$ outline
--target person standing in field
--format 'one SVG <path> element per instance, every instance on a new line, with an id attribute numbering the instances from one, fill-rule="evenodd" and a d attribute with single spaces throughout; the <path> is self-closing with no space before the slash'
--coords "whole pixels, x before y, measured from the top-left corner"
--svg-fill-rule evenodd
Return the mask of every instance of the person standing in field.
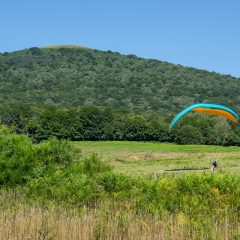
<path id="1" fill-rule="evenodd" d="M 211 170 L 214 171 L 217 167 L 218 165 L 216 161 L 213 161 L 211 164 Z"/>

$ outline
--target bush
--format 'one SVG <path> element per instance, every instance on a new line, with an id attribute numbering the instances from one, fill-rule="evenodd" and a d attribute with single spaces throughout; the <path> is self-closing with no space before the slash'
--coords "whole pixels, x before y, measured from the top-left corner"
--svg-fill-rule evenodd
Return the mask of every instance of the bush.
<path id="1" fill-rule="evenodd" d="M 34 156 L 34 152 L 33 147 L 31 142 L 26 135 L 18 135 L 13 133 L 5 127 L 1 127 L 0 130 L 0 185 L 7 184 L 23 184 L 32 177 L 32 172 L 33 168 L 37 166 L 37 162 Z"/>
<path id="2" fill-rule="evenodd" d="M 96 154 L 93 154 L 89 157 L 84 159 L 83 163 L 82 161 L 83 168 L 83 172 L 89 176 L 93 176 L 93 178 L 96 174 L 109 171 L 111 170 L 111 167 L 103 162 L 102 163 Z"/>
<path id="3" fill-rule="evenodd" d="M 79 152 L 74 148 L 70 142 L 64 140 L 60 141 L 56 139 L 52 139 L 38 145 L 34 145 L 26 135 L 19 135 L 11 132 L 11 130 L 6 127 L 1 126 L 0 129 L 0 185 L 6 184 L 10 185 L 14 185 L 23 184 L 30 180 L 30 179 L 39 177 L 44 175 L 46 171 L 49 172 L 55 171 L 60 168 L 63 168 L 71 164 L 79 156 Z"/>
<path id="4" fill-rule="evenodd" d="M 108 195 L 109 196 L 116 200 L 122 200 L 127 198 L 133 200 L 134 196 L 138 193 L 141 188 L 141 185 L 142 181 L 133 177 L 121 174 L 117 174 L 112 172 L 106 172 L 106 173 L 99 175 L 98 179 L 97 180 L 99 185 L 103 187 L 105 191 Z"/>
<path id="5" fill-rule="evenodd" d="M 61 165 L 64 167 L 71 164 L 74 160 L 81 156 L 80 152 L 81 151 L 76 148 L 69 141 L 65 140 L 58 140 L 55 138 L 53 138 L 49 140 L 41 143 L 40 144 L 35 146 L 35 156 L 43 165 L 47 167 L 50 165 L 57 165 L 55 164 Z"/>
<path id="6" fill-rule="evenodd" d="M 50 202 L 52 201 L 64 204 L 68 204 L 81 205 L 85 204 L 89 205 L 93 204 L 104 194 L 104 190 L 102 186 L 98 183 L 97 178 L 99 174 L 108 172 L 111 168 L 107 165 L 99 160 L 95 154 L 83 160 L 72 164 L 66 168 L 63 168 L 37 179 L 33 179 L 33 180 L 29 182 L 26 189 L 29 197 L 36 199 L 39 199 L 43 202 Z"/>
<path id="7" fill-rule="evenodd" d="M 29 182 L 26 189 L 28 197 L 33 198 L 31 199 L 39 200 L 43 203 L 55 202 L 60 203 L 64 205 L 73 204 L 77 206 L 81 206 L 84 204 L 93 204 L 99 198 L 100 194 L 100 190 L 97 185 L 96 182 L 80 171 L 79 172 L 73 171 L 71 173 L 73 166 L 65 170 L 53 172 L 52 175 L 45 176 L 41 178 L 35 179 Z"/>

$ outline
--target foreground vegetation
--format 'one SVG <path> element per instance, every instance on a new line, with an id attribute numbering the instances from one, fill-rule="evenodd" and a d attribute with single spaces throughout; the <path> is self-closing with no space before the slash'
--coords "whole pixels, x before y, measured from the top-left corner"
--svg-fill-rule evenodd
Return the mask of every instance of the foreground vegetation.
<path id="1" fill-rule="evenodd" d="M 105 239 L 109 240 L 116 239 L 136 239 L 149 240 L 156 239 L 167 240 L 171 239 L 188 240 L 210 239 L 214 240 L 231 239 L 235 240 L 239 239 L 239 227 L 240 229 L 239 217 L 227 211 L 223 213 L 214 214 L 211 218 L 200 215 L 194 214 L 194 217 L 189 218 L 186 214 L 181 212 L 174 214 L 169 214 L 161 218 L 147 214 L 136 213 L 131 209 L 129 204 L 109 203 L 100 204 L 97 208 L 74 208 L 68 209 L 56 206 L 47 209 L 37 205 L 33 205 L 25 202 L 23 202 L 22 195 L 20 199 L 16 199 L 16 194 L 6 193 L 1 193 L 0 204 L 0 239 L 13 239 L 20 240 L 24 239 L 39 240 L 45 239 L 50 240 L 80 239 L 84 240 L 95 239 Z"/>
<path id="2" fill-rule="evenodd" d="M 110 164 L 99 160 L 97 156 L 80 152 L 78 144 L 72 144 L 67 141 L 61 141 L 54 139 L 49 140 L 36 145 L 31 143 L 27 136 L 14 134 L 7 127 L 1 127 L 0 134 L 0 183 L 1 187 L 0 196 L 0 235 L 1 239 L 13 238 L 18 239 L 62 239 L 67 238 L 78 239 L 81 234 L 82 239 L 130 239 L 134 237 L 140 239 L 177 239 L 204 239 L 239 239 L 240 181 L 240 176 L 223 172 L 215 173 L 188 174 L 181 176 L 166 173 L 157 175 L 157 177 L 128 175 L 115 171 Z M 155 150 L 159 145 L 152 144 L 148 146 Z M 224 149 L 216 147 L 209 147 L 220 152 Z M 139 150 L 146 149 L 146 146 L 138 145 Z M 163 152 L 167 152 L 167 145 L 163 145 Z M 80 149 L 86 147 L 89 143 L 83 143 Z M 189 146 L 189 149 L 196 150 L 196 146 Z M 229 148 L 229 152 L 238 150 L 235 148 Z"/>

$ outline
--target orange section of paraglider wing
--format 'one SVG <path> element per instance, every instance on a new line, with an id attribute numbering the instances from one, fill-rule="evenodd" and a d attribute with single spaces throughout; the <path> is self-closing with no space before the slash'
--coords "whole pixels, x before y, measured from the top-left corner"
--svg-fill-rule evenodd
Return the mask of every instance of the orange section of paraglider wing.
<path id="1" fill-rule="evenodd" d="M 226 118 L 236 123 L 239 121 L 230 113 L 226 111 L 217 109 L 200 108 L 196 108 L 194 109 L 193 110 L 193 111 L 198 112 L 210 114 L 221 116 Z"/>

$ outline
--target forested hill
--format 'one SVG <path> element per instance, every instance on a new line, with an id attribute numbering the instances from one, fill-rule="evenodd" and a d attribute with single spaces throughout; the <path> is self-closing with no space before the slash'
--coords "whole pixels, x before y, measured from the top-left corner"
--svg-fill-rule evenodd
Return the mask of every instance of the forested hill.
<path id="1" fill-rule="evenodd" d="M 9 53 L 0 53 L 0 103 L 29 103 L 39 105 L 73 106 L 92 105 L 148 111 L 159 111 L 163 110 L 168 111 L 175 112 L 192 103 L 205 101 L 223 104 L 233 108 L 236 111 L 240 110 L 240 79 L 225 75 L 189 68 L 160 61 L 140 58 L 134 55 L 123 55 L 116 52 L 95 50 L 86 48 L 69 46 L 71 47 L 29 48 L 30 49 Z"/>

